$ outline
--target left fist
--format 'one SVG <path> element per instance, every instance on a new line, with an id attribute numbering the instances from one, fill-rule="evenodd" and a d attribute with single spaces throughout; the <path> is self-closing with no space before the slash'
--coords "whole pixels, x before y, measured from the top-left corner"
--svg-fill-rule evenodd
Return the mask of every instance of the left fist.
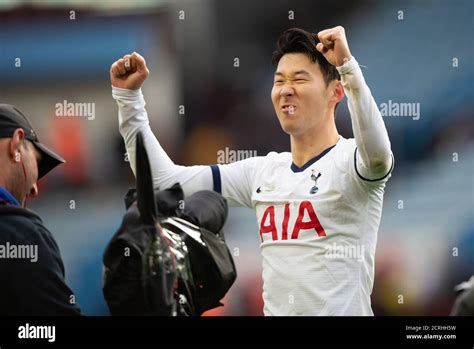
<path id="1" fill-rule="evenodd" d="M 317 35 L 320 42 L 316 45 L 316 49 L 323 54 L 327 61 L 331 64 L 336 66 L 340 66 L 344 64 L 348 60 L 351 58 L 351 55 L 347 41 L 344 28 L 341 25 L 336 27 L 320 31 Z"/>

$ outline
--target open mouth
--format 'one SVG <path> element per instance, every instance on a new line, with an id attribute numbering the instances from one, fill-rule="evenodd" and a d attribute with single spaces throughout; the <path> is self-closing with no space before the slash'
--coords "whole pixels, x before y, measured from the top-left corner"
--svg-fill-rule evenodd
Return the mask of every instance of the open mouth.
<path id="1" fill-rule="evenodd" d="M 284 113 L 293 114 L 295 113 L 296 107 L 295 105 L 291 104 L 284 104 L 281 108 L 281 109 Z"/>

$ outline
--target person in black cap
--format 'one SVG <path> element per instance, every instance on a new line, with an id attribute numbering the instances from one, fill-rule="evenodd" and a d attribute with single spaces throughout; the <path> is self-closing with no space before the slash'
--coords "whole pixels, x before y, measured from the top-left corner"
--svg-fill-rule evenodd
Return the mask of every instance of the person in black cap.
<path id="1" fill-rule="evenodd" d="M 58 165 L 66 161 L 39 141 L 37 134 L 24 114 L 14 106 L 0 103 L 0 267 L 0 316 L 19 315 L 80 315 L 80 310 L 75 301 L 75 296 L 65 282 L 64 267 L 58 246 L 51 233 L 44 226 L 39 216 L 26 208 L 27 198 L 37 196 L 38 192 L 37 181 Z"/>

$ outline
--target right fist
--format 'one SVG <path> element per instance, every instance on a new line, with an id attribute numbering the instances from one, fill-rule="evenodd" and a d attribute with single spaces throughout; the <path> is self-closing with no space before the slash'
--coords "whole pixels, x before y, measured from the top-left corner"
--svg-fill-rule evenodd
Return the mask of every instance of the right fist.
<path id="1" fill-rule="evenodd" d="M 140 88 L 148 76 L 149 72 L 144 58 L 139 54 L 134 51 L 131 55 L 126 55 L 112 64 L 110 70 L 110 77 L 112 86 L 125 89 L 136 90 Z"/>

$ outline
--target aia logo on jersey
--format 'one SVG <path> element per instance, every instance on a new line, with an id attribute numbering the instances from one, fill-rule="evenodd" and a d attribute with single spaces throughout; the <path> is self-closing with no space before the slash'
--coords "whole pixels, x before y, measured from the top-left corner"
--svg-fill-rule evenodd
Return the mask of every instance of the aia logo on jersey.
<path id="1" fill-rule="evenodd" d="M 288 226 L 290 215 L 290 203 L 286 203 L 284 206 L 283 219 L 281 227 L 281 240 L 297 239 L 301 230 L 313 230 L 319 237 L 326 236 L 324 228 L 322 227 L 314 209 L 310 201 L 305 200 L 301 202 L 298 208 L 298 216 L 291 232 L 289 231 Z M 271 205 L 266 208 L 262 216 L 260 224 L 260 236 L 263 243 L 263 234 L 271 234 L 273 241 L 279 240 L 277 227 L 275 221 L 275 206 Z M 309 220 L 304 221 L 305 213 L 309 218 Z M 277 209 L 281 209 L 279 206 Z"/>

